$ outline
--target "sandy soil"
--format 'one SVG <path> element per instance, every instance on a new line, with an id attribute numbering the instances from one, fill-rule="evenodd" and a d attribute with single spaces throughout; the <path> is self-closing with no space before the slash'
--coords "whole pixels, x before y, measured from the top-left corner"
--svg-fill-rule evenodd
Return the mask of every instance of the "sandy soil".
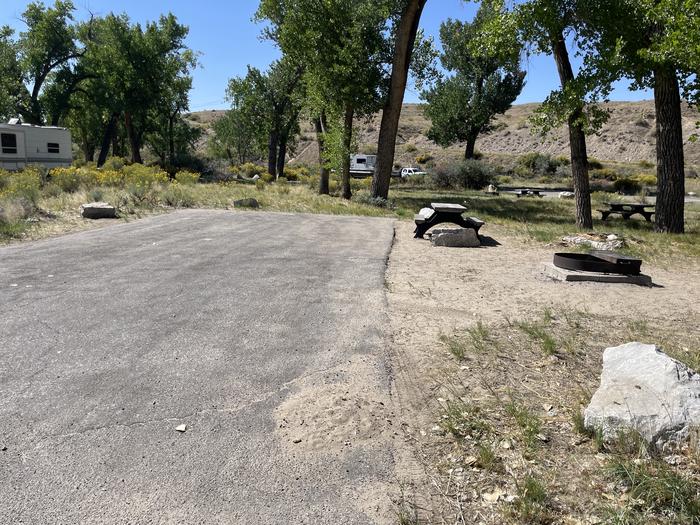
<path id="1" fill-rule="evenodd" d="M 568 410 L 576 393 L 571 391 L 577 383 L 582 388 L 596 388 L 603 347 L 626 342 L 635 334 L 621 327 L 621 319 L 642 320 L 651 327 L 662 327 L 671 334 L 676 326 L 684 328 L 683 341 L 700 339 L 700 264 L 686 261 L 684 268 L 674 270 L 643 264 L 643 271 L 652 276 L 656 287 L 648 288 L 622 284 L 568 283 L 556 282 L 543 277 L 540 271 L 543 261 L 550 261 L 557 248 L 525 243 L 510 236 L 499 227 L 486 225 L 481 232 L 501 244 L 477 249 L 435 248 L 426 240 L 413 239 L 411 223 L 397 223 L 395 244 L 390 257 L 386 280 L 392 336 L 393 367 L 395 379 L 393 396 L 400 414 L 406 441 L 415 445 L 417 459 L 425 464 L 436 461 L 431 448 L 446 446 L 431 439 L 430 430 L 437 423 L 436 398 L 444 392 L 445 382 L 456 378 L 471 395 L 484 399 L 501 387 L 519 389 L 535 408 L 551 403 L 555 408 L 544 416 L 547 429 L 562 454 L 558 475 L 551 483 L 571 484 L 569 499 L 576 500 L 576 484 L 566 475 L 567 469 L 573 478 L 587 469 L 594 471 L 599 458 L 593 453 L 576 457 L 566 464 L 573 435 Z M 540 351 L 516 353 L 514 341 L 512 355 L 507 341 L 495 355 L 470 358 L 460 366 L 439 341 L 440 335 L 450 335 L 474 326 L 478 321 L 503 327 L 528 319 L 540 319 L 545 308 L 557 313 L 580 311 L 591 318 L 592 341 L 601 341 L 579 355 L 547 359 Z M 412 503 L 424 508 L 432 507 L 429 498 L 444 497 L 429 471 L 427 478 L 406 480 L 415 492 Z M 502 490 L 483 472 L 473 474 L 481 482 L 472 485 L 475 501 L 479 501 L 479 490 Z M 499 518 L 481 516 L 478 504 L 472 515 L 477 522 L 497 523 Z M 551 452 L 552 471 L 557 461 L 557 452 Z M 583 523 L 572 518 L 568 523 Z"/>

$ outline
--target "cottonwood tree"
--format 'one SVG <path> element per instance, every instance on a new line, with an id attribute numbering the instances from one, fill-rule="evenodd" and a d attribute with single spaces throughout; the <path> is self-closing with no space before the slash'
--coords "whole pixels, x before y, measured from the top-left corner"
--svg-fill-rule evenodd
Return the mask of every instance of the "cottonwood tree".
<path id="1" fill-rule="evenodd" d="M 262 72 L 256 68 L 249 66 L 246 76 L 230 79 L 226 97 L 232 102 L 232 118 L 221 124 L 221 131 L 229 134 L 228 138 L 237 141 L 243 139 L 243 134 L 254 136 L 259 147 L 267 150 L 268 173 L 276 177 L 284 176 L 284 162 L 288 148 L 298 128 L 299 116 L 302 109 L 305 93 L 305 86 L 303 82 L 303 67 L 286 56 L 272 64 L 267 72 Z M 230 133 L 237 133 L 236 137 Z"/>
<path id="2" fill-rule="evenodd" d="M 504 33 L 512 28 L 516 29 L 528 52 L 551 55 L 555 61 L 561 87 L 551 93 L 537 111 L 533 119 L 537 129 L 543 134 L 556 127 L 566 124 L 568 128 L 573 188 L 575 196 L 577 228 L 592 228 L 592 220 L 586 139 L 587 131 L 598 129 L 607 115 L 590 102 L 606 97 L 609 90 L 609 84 L 598 78 L 590 78 L 585 75 L 574 73 L 566 41 L 579 36 L 580 24 L 575 2 L 568 0 L 530 0 L 515 5 L 509 12 L 487 24 L 484 30 L 484 41 L 488 46 L 489 40 L 496 46 L 500 45 Z M 499 10 L 503 3 L 499 0 L 493 3 Z"/>
<path id="3" fill-rule="evenodd" d="M 343 0 L 330 0 L 323 2 L 316 0 L 262 0 L 257 16 L 272 23 L 266 34 L 278 44 L 285 56 L 305 65 L 305 82 L 310 95 L 312 113 L 316 115 L 315 123 L 320 151 L 327 151 L 329 137 L 338 136 L 340 144 L 337 155 L 342 178 L 342 196 L 349 199 L 351 195 L 349 170 L 354 118 L 371 115 L 379 108 L 385 76 L 383 66 L 386 61 L 388 24 L 394 1 L 357 0 L 350 2 Z M 321 116 L 325 115 L 325 124 L 330 123 L 335 134 L 329 136 Z M 328 178 L 322 177 L 322 192 L 326 183 Z"/>
<path id="4" fill-rule="evenodd" d="M 132 162 L 142 163 L 141 149 L 148 134 L 171 126 L 174 134 L 176 116 L 187 109 L 186 100 L 190 85 L 189 77 L 191 69 L 196 65 L 196 56 L 183 44 L 188 32 L 187 27 L 180 24 L 172 14 L 160 18 L 158 22 L 149 22 L 144 28 L 139 24 L 132 25 L 127 15 L 111 15 L 94 20 L 91 27 L 93 42 L 81 60 L 85 70 L 94 73 L 85 87 L 95 105 L 101 109 L 105 119 L 103 129 L 98 165 L 104 163 L 111 147 L 115 155 L 113 145 L 122 126 L 128 140 Z M 169 112 L 167 120 L 160 119 L 164 110 Z M 166 128 L 162 134 L 169 135 Z"/>
<path id="5" fill-rule="evenodd" d="M 438 79 L 434 86 L 421 94 L 427 103 L 424 113 L 433 122 L 427 137 L 445 148 L 457 142 L 466 142 L 464 158 L 469 159 L 474 157 L 476 139 L 480 133 L 489 131 L 493 117 L 508 110 L 523 88 L 525 73 L 520 70 L 520 60 L 521 48 L 514 33 L 504 40 L 503 45 L 499 50 L 476 45 L 484 23 L 498 14 L 491 6 L 483 5 L 471 23 L 449 20 L 441 25 L 440 32 L 443 49 L 441 63 L 450 76 Z"/>
<path id="6" fill-rule="evenodd" d="M 681 234 L 684 230 L 684 159 L 681 112 L 681 89 L 689 102 L 697 103 L 699 95 L 698 70 L 700 62 L 700 4 L 694 0 L 580 0 L 580 16 L 586 23 L 586 37 L 587 63 L 590 70 L 597 74 L 631 78 L 635 89 L 653 88 L 656 114 L 657 196 L 655 214 L 655 227 L 657 231 Z"/>
<path id="7" fill-rule="evenodd" d="M 22 117 L 25 122 L 40 125 L 48 121 L 56 125 L 68 108 L 69 98 L 84 77 L 76 68 L 85 50 L 77 40 L 78 27 L 90 24 L 76 24 L 73 17 L 74 7 L 72 2 L 57 0 L 53 7 L 47 7 L 40 2 L 29 3 L 21 17 L 26 27 L 15 40 L 13 30 L 8 27 L 0 28 L 0 104 L 4 113 Z"/>
<path id="8" fill-rule="evenodd" d="M 377 161 L 371 187 L 371 193 L 373 197 L 387 199 L 394 159 L 396 141 L 400 116 L 410 67 L 418 30 L 420 19 L 427 0 L 404 0 L 395 23 L 393 51 L 392 55 L 388 93 L 384 103 L 377 150 Z"/>

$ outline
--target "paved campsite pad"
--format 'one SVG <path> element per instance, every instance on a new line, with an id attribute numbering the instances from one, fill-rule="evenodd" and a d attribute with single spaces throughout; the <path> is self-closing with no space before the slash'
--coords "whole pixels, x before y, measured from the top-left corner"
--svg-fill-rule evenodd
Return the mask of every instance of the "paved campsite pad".
<path id="1" fill-rule="evenodd" d="M 0 521 L 4 523 L 314 523 L 393 523 L 387 494 L 393 478 L 391 411 L 382 327 L 387 323 L 383 275 L 393 233 L 391 220 L 305 215 L 186 211 L 34 243 L 0 248 L 0 296 L 3 306 L 0 336 L 0 448 Z"/>

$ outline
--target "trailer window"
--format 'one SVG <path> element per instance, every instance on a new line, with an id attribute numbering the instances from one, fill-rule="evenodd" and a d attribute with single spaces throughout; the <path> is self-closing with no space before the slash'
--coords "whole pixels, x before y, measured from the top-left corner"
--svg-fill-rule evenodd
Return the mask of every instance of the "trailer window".
<path id="1" fill-rule="evenodd" d="M 47 145 L 48 153 L 60 153 L 60 147 L 58 143 L 48 143 Z"/>
<path id="2" fill-rule="evenodd" d="M 366 163 L 366 159 L 362 158 L 358 158 L 357 160 L 356 158 L 356 163 L 358 164 L 362 164 Z"/>
<path id="3" fill-rule="evenodd" d="M 0 141 L 2 153 L 7 154 L 17 154 L 17 136 L 14 134 L 6 133 L 2 133 L 0 136 Z"/>

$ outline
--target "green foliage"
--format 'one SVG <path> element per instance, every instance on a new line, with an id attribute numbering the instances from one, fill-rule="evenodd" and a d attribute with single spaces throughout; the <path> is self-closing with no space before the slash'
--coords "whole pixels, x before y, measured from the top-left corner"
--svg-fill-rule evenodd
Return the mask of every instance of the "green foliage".
<path id="1" fill-rule="evenodd" d="M 251 178 L 257 175 L 261 177 L 267 173 L 267 168 L 263 166 L 254 163 L 249 162 L 236 166 L 232 166 L 231 171 L 247 178 Z"/>
<path id="2" fill-rule="evenodd" d="M 480 161 L 470 159 L 454 163 L 438 165 L 431 173 L 431 181 L 437 188 L 452 189 L 482 189 L 492 182 L 494 178 L 494 172 L 490 166 Z"/>
<path id="3" fill-rule="evenodd" d="M 608 468 L 608 473 L 611 478 L 621 483 L 628 489 L 630 498 L 634 500 L 641 500 L 647 511 L 673 516 L 675 523 L 696 523 L 700 518 L 700 500 L 698 493 L 700 486 L 694 481 L 675 471 L 673 467 L 661 460 L 651 460 L 629 459 L 621 456 L 612 460 Z"/>
<path id="4" fill-rule="evenodd" d="M 393 201 L 379 197 L 372 197 L 370 192 L 366 189 L 355 192 L 352 198 L 353 201 L 359 203 L 386 209 L 393 209 L 395 205 Z M 371 179 L 363 179 L 371 182 Z"/>
<path id="5" fill-rule="evenodd" d="M 640 183 L 635 178 L 629 177 L 623 177 L 614 181 L 613 186 L 616 191 L 623 194 L 635 194 L 641 191 L 642 187 Z"/>
<path id="6" fill-rule="evenodd" d="M 547 355 L 555 355 L 557 348 L 557 343 L 555 338 L 550 334 L 545 326 L 541 324 L 533 322 L 521 322 L 516 326 L 533 341 L 539 344 L 542 351 Z"/>
<path id="7" fill-rule="evenodd" d="M 548 500 L 546 487 L 540 480 L 530 473 L 523 481 L 516 480 L 517 497 L 512 504 L 510 511 L 519 519 L 521 523 L 534 524 L 546 524 L 551 523 L 551 517 L 547 507 Z"/>
<path id="8" fill-rule="evenodd" d="M 421 164 L 425 164 L 432 160 L 433 160 L 433 156 L 429 153 L 426 152 L 419 155 L 415 158 L 416 163 Z"/>
<path id="9" fill-rule="evenodd" d="M 619 174 L 614 169 L 608 168 L 601 168 L 599 169 L 594 169 L 589 172 L 589 175 L 592 180 L 605 180 L 613 182 L 619 178 Z"/>
<path id="10" fill-rule="evenodd" d="M 541 429 L 542 423 L 539 417 L 535 414 L 526 406 L 515 399 L 511 399 L 505 406 L 506 413 L 513 418 L 520 429 L 524 443 L 530 449 L 534 449 L 539 442 L 538 436 L 541 434 Z"/>
<path id="11" fill-rule="evenodd" d="M 182 170 L 177 172 L 175 176 L 175 180 L 180 184 L 187 185 L 193 185 L 200 181 L 200 174 L 191 172 L 186 170 Z"/>
<path id="12" fill-rule="evenodd" d="M 42 181 L 41 173 L 35 169 L 29 168 L 19 172 L 8 172 L 0 169 L 0 200 L 20 200 L 33 208 L 37 203 L 39 198 Z"/>
<path id="13" fill-rule="evenodd" d="M 521 156 L 518 160 L 518 165 L 533 174 L 543 175 L 556 173 L 556 168 L 563 164 L 558 158 L 554 158 L 550 155 L 536 152 L 531 152 Z"/>
<path id="14" fill-rule="evenodd" d="M 160 195 L 161 200 L 167 205 L 176 208 L 184 208 L 193 207 L 195 204 L 195 200 L 188 187 L 178 184 L 170 184 L 167 188 L 162 191 Z"/>
<path id="15" fill-rule="evenodd" d="M 428 104 L 424 111 L 432 123 L 427 137 L 444 147 L 460 142 L 468 142 L 465 157 L 473 157 L 474 144 L 478 135 L 491 129 L 491 122 L 495 115 L 504 113 L 521 92 L 524 85 L 525 73 L 520 70 L 520 55 L 521 47 L 514 33 L 499 33 L 505 40 L 498 43 L 496 47 L 483 45 L 481 36 L 483 29 L 501 19 L 503 11 L 490 3 L 483 3 L 472 23 L 449 20 L 441 25 L 440 33 L 444 51 L 441 57 L 442 66 L 453 74 L 449 77 L 438 79 L 432 87 L 421 94 Z"/>
<path id="16" fill-rule="evenodd" d="M 492 430 L 490 425 L 485 421 L 480 412 L 479 408 L 475 405 L 458 398 L 458 399 L 440 401 L 441 409 L 440 427 L 447 433 L 456 438 L 464 438 L 469 437 L 473 439 L 478 439 L 489 434 Z"/>

